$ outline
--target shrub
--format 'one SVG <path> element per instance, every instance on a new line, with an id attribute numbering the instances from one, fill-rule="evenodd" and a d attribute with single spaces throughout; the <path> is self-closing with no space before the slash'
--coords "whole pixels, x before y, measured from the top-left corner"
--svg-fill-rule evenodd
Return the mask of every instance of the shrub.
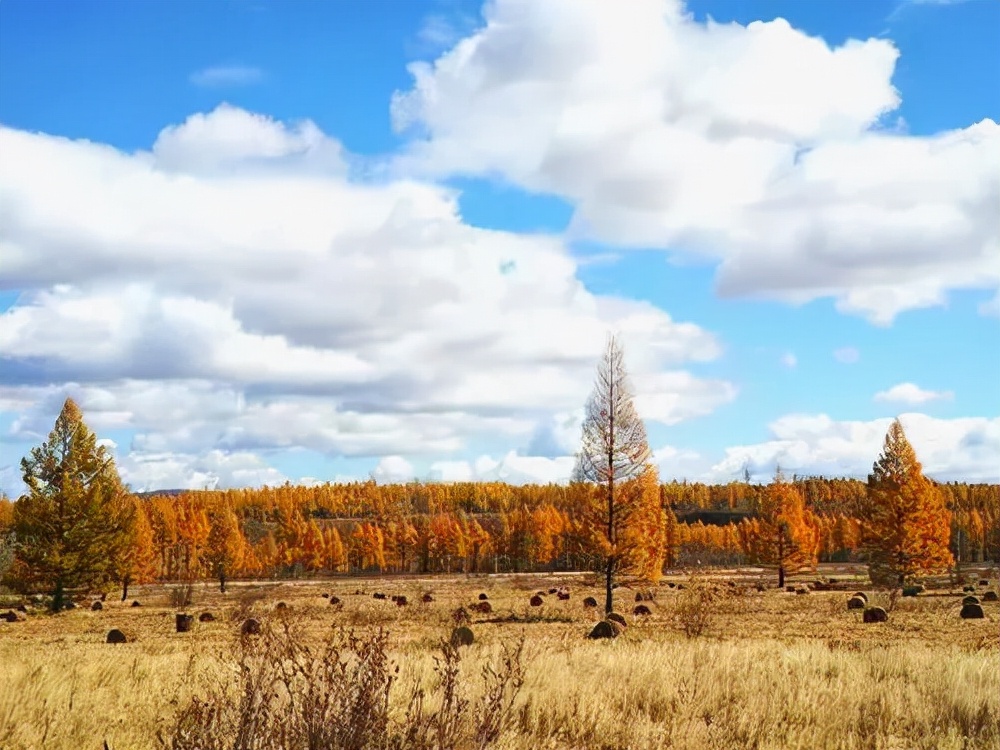
<path id="1" fill-rule="evenodd" d="M 684 634 L 689 638 L 694 638 L 702 635 L 707 632 L 715 618 L 715 592 L 703 582 L 693 579 L 683 590 L 677 601 L 675 609 L 675 620 Z"/>
<path id="2" fill-rule="evenodd" d="M 170 593 L 170 603 L 172 607 L 181 609 L 189 607 L 193 603 L 194 591 L 194 580 L 189 580 L 171 588 Z"/>

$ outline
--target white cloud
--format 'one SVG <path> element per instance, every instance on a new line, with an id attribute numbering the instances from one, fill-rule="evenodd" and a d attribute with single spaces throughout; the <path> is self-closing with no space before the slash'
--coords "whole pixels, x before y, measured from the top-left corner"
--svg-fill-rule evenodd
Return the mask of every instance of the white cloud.
<path id="1" fill-rule="evenodd" d="M 860 359 L 860 351 L 856 348 L 851 346 L 847 346 L 836 349 L 833 353 L 833 357 L 839 362 L 845 364 L 856 364 Z"/>
<path id="2" fill-rule="evenodd" d="M 410 481 L 414 479 L 414 467 L 410 462 L 401 456 L 395 455 L 391 455 L 383 458 L 379 461 L 376 467 L 372 472 L 372 476 L 378 483 L 400 483 Z"/>
<path id="3" fill-rule="evenodd" d="M 796 367 L 798 363 L 797 357 L 794 353 L 790 352 L 786 352 L 781 356 L 780 360 L 781 364 L 787 368 L 791 369 Z"/>
<path id="4" fill-rule="evenodd" d="M 116 458 L 116 464 L 124 482 L 135 492 L 149 491 L 159 489 L 220 489 L 246 487 L 277 486 L 289 480 L 282 473 L 269 466 L 257 455 L 246 452 L 227 452 L 219 450 L 209 450 L 199 455 L 187 454 L 132 451 Z"/>
<path id="5" fill-rule="evenodd" d="M 412 64 L 413 88 L 394 97 L 393 114 L 397 127 L 412 134 L 410 148 L 395 166 L 409 173 L 497 175 L 533 191 L 558 194 L 575 205 L 572 231 L 616 244 L 681 249 L 718 262 L 717 286 L 721 294 L 776 298 L 798 303 L 822 297 L 834 297 L 839 309 L 885 325 L 903 310 L 942 304 L 951 289 L 996 289 L 1000 283 L 1000 127 L 990 119 L 953 132 L 920 137 L 886 131 L 880 123 L 901 104 L 891 80 L 899 52 L 888 39 L 850 40 L 835 48 L 778 20 L 747 25 L 698 23 L 674 0 L 636 0 L 625 8 L 605 2 L 498 0 L 487 6 L 485 25 L 430 63 Z"/>
<path id="6" fill-rule="evenodd" d="M 190 81 L 197 86 L 207 88 L 215 88 L 245 86 L 259 83 L 264 79 L 263 71 L 258 67 L 239 65 L 222 65 L 204 68 L 191 74 Z"/>
<path id="7" fill-rule="evenodd" d="M 869 421 L 836 421 L 824 414 L 813 415 L 791 414 L 780 418 L 770 425 L 772 439 L 763 443 L 727 448 L 725 458 L 713 466 L 705 478 L 711 481 L 728 481 L 738 478 L 747 464 L 757 481 L 767 481 L 778 464 L 787 474 L 859 477 L 865 478 L 882 449 L 885 435 L 892 420 L 888 418 Z M 907 413 L 899 417 L 926 475 L 941 481 L 997 482 L 1000 478 L 1000 418 L 980 418 L 936 419 L 920 413 Z"/>
<path id="8" fill-rule="evenodd" d="M 878 402 L 894 402 L 917 405 L 936 400 L 953 400 L 954 394 L 950 391 L 939 391 L 925 390 L 910 382 L 903 382 L 888 389 L 875 394 L 874 400 Z"/>

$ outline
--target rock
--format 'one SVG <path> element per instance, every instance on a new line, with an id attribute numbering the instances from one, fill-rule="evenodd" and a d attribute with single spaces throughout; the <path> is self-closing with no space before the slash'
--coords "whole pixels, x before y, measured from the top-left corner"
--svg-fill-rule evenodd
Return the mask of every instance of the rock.
<path id="1" fill-rule="evenodd" d="M 963 619 L 983 619 L 985 615 L 983 607 L 979 604 L 964 604 L 959 615 Z"/>
<path id="2" fill-rule="evenodd" d="M 127 642 L 127 638 L 121 630 L 117 629 L 112 629 L 107 634 L 106 639 L 106 643 L 112 644 L 125 643 Z"/>
<path id="3" fill-rule="evenodd" d="M 596 624 L 587 637 L 590 639 L 612 639 L 618 636 L 620 630 L 614 626 L 611 622 L 604 620 Z"/>
<path id="4" fill-rule="evenodd" d="M 586 608 L 597 608 L 597 602 L 594 597 L 588 596 L 583 601 L 583 606 Z"/>
<path id="5" fill-rule="evenodd" d="M 648 616 L 652 614 L 651 610 L 647 605 L 643 604 L 639 604 L 633 609 L 633 614 L 637 616 Z"/>
<path id="6" fill-rule="evenodd" d="M 177 613 L 175 616 L 175 628 L 177 633 L 189 632 L 193 626 L 194 616 L 183 613 Z"/>
<path id="7" fill-rule="evenodd" d="M 478 597 L 479 601 L 485 601 L 489 599 L 488 595 L 485 593 L 480 593 Z"/>
<path id="8" fill-rule="evenodd" d="M 866 606 L 865 600 L 860 597 L 856 595 L 850 598 L 847 603 L 847 609 L 850 610 L 857 609 L 864 610 Z"/>
<path id="9" fill-rule="evenodd" d="M 611 622 L 618 623 L 623 629 L 627 627 L 627 622 L 624 616 L 616 612 L 612 612 L 608 614 L 606 619 Z"/>
<path id="10" fill-rule="evenodd" d="M 865 609 L 863 615 L 863 623 L 874 623 L 887 622 L 888 618 L 887 612 L 883 608 L 875 606 Z"/>
<path id="11" fill-rule="evenodd" d="M 198 622 L 211 622 L 216 620 L 215 616 L 210 612 L 204 612 L 199 615 Z"/>
<path id="12" fill-rule="evenodd" d="M 460 626 L 455 628 L 452 632 L 450 640 L 452 646 L 458 647 L 461 646 L 470 646 L 474 641 L 474 634 L 470 628 L 465 626 Z"/>
<path id="13" fill-rule="evenodd" d="M 534 607 L 538 607 L 543 605 L 544 601 L 541 597 L 537 595 L 532 596 L 529 602 L 530 606 Z"/>
<path id="14" fill-rule="evenodd" d="M 249 618 L 242 623 L 240 631 L 242 636 L 255 635 L 259 635 L 262 629 L 261 624 L 259 621 L 253 618 Z"/>
<path id="15" fill-rule="evenodd" d="M 93 611 L 99 611 L 103 610 L 103 606 L 102 601 L 98 600 L 93 602 L 90 608 Z"/>
<path id="16" fill-rule="evenodd" d="M 997 602 L 999 598 L 997 592 L 992 590 L 984 591 L 980 598 L 984 602 Z"/>

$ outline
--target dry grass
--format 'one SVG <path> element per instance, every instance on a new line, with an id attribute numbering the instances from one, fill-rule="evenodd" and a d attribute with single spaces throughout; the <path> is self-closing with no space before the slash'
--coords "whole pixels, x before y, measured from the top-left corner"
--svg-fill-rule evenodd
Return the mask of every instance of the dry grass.
<path id="1" fill-rule="evenodd" d="M 582 598 L 598 590 L 582 577 L 522 577 L 391 579 L 235 586 L 227 596 L 199 585 L 187 613 L 214 612 L 215 622 L 195 623 L 192 633 L 176 634 L 168 589 L 148 587 L 136 592 L 142 608 L 109 602 L 103 611 L 76 610 L 56 615 L 30 614 L 24 622 L 0 624 L 0 749 L 100 750 L 105 739 L 113 750 L 163 748 L 180 711 L 235 675 L 233 646 L 240 619 L 251 614 L 268 623 L 291 617 L 304 643 L 320 644 L 333 633 L 351 629 L 360 635 L 386 628 L 391 658 L 400 668 L 391 692 L 391 715 L 401 721 L 416 687 L 425 688 L 427 713 L 437 710 L 435 659 L 454 625 L 451 614 L 486 592 L 494 610 L 489 615 L 471 612 L 476 642 L 463 653 L 459 678 L 471 706 L 487 699 L 480 673 L 500 655 L 501 646 L 525 637 L 525 682 L 513 708 L 513 723 L 493 746 L 521 750 L 584 748 L 635 750 L 642 748 L 925 748 L 1000 748 L 1000 604 L 985 602 L 986 620 L 961 621 L 959 595 L 925 595 L 898 599 L 887 624 L 863 625 L 860 612 L 846 610 L 847 592 L 814 592 L 806 596 L 715 584 L 715 595 L 705 599 L 713 609 L 701 636 L 687 638 L 679 615 L 692 598 L 661 585 L 648 618 L 626 616 L 631 626 L 616 641 L 592 642 L 583 638 L 601 614 L 583 607 Z M 527 606 L 531 593 L 563 585 L 572 591 L 568 602 L 549 595 L 540 609 Z M 103 639 L 112 626 L 125 631 L 131 643 L 107 646 Z M 371 598 L 374 592 L 408 595 L 409 607 Z M 621 589 L 617 601 L 621 612 L 632 612 L 634 592 Z M 339 596 L 343 607 L 330 607 L 322 592 Z M 273 606 L 287 601 L 288 613 L 280 616 Z M 433 591 L 434 603 L 419 602 L 426 591 Z"/>

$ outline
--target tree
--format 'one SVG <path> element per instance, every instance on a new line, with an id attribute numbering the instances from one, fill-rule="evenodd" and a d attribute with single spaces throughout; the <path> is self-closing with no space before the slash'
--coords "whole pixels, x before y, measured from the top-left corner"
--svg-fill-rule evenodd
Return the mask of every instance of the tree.
<path id="1" fill-rule="evenodd" d="M 886 436 L 883 449 L 868 478 L 867 491 L 857 512 L 861 527 L 861 545 L 868 558 L 870 577 L 874 583 L 899 585 L 919 574 L 943 570 L 954 563 L 949 547 L 951 514 L 945 504 L 943 493 L 922 474 L 922 469 L 898 419 L 891 424 Z"/>
<path id="2" fill-rule="evenodd" d="M 122 554 L 116 562 L 114 578 L 122 584 L 122 601 L 127 600 L 129 586 L 133 583 L 141 584 L 150 582 L 155 576 L 157 555 L 154 543 L 153 530 L 139 498 L 133 497 L 130 500 L 132 507 L 133 522 L 127 534 Z"/>
<path id="3" fill-rule="evenodd" d="M 776 565 L 778 569 L 778 588 L 784 587 L 786 573 L 816 565 L 819 545 L 819 531 L 815 518 L 806 510 L 803 497 L 796 486 L 786 481 L 779 468 L 772 482 L 768 486 L 761 500 L 758 518 L 745 522 L 744 550 L 751 559 L 768 564 Z"/>
<path id="4" fill-rule="evenodd" d="M 245 543 L 237 517 L 228 503 L 224 503 L 208 511 L 209 530 L 205 550 L 203 556 L 204 564 L 219 581 L 221 594 L 226 592 L 226 582 L 241 565 L 244 557 Z"/>
<path id="5" fill-rule="evenodd" d="M 84 423 L 80 409 L 71 399 L 67 399 L 48 439 L 21 462 L 23 480 L 29 491 L 15 503 L 14 516 L 18 560 L 24 562 L 30 581 L 52 589 L 52 610 L 61 610 L 67 588 L 102 585 L 113 579 L 127 548 L 134 512 L 129 496 L 121 482 L 112 458 Z"/>
<path id="6" fill-rule="evenodd" d="M 588 535 L 595 547 L 605 578 L 605 612 L 613 612 L 613 582 L 616 574 L 634 572 L 650 575 L 658 558 L 662 566 L 663 524 L 655 469 L 650 462 L 651 455 L 644 425 L 634 406 L 632 393 L 624 362 L 624 352 L 614 336 L 610 336 L 601 362 L 598 367 L 594 389 L 587 403 L 580 448 L 573 474 L 573 480 L 594 484 L 594 492 L 586 493 L 582 517 Z M 651 533 L 661 542 L 655 546 L 644 543 L 644 538 Z"/>

